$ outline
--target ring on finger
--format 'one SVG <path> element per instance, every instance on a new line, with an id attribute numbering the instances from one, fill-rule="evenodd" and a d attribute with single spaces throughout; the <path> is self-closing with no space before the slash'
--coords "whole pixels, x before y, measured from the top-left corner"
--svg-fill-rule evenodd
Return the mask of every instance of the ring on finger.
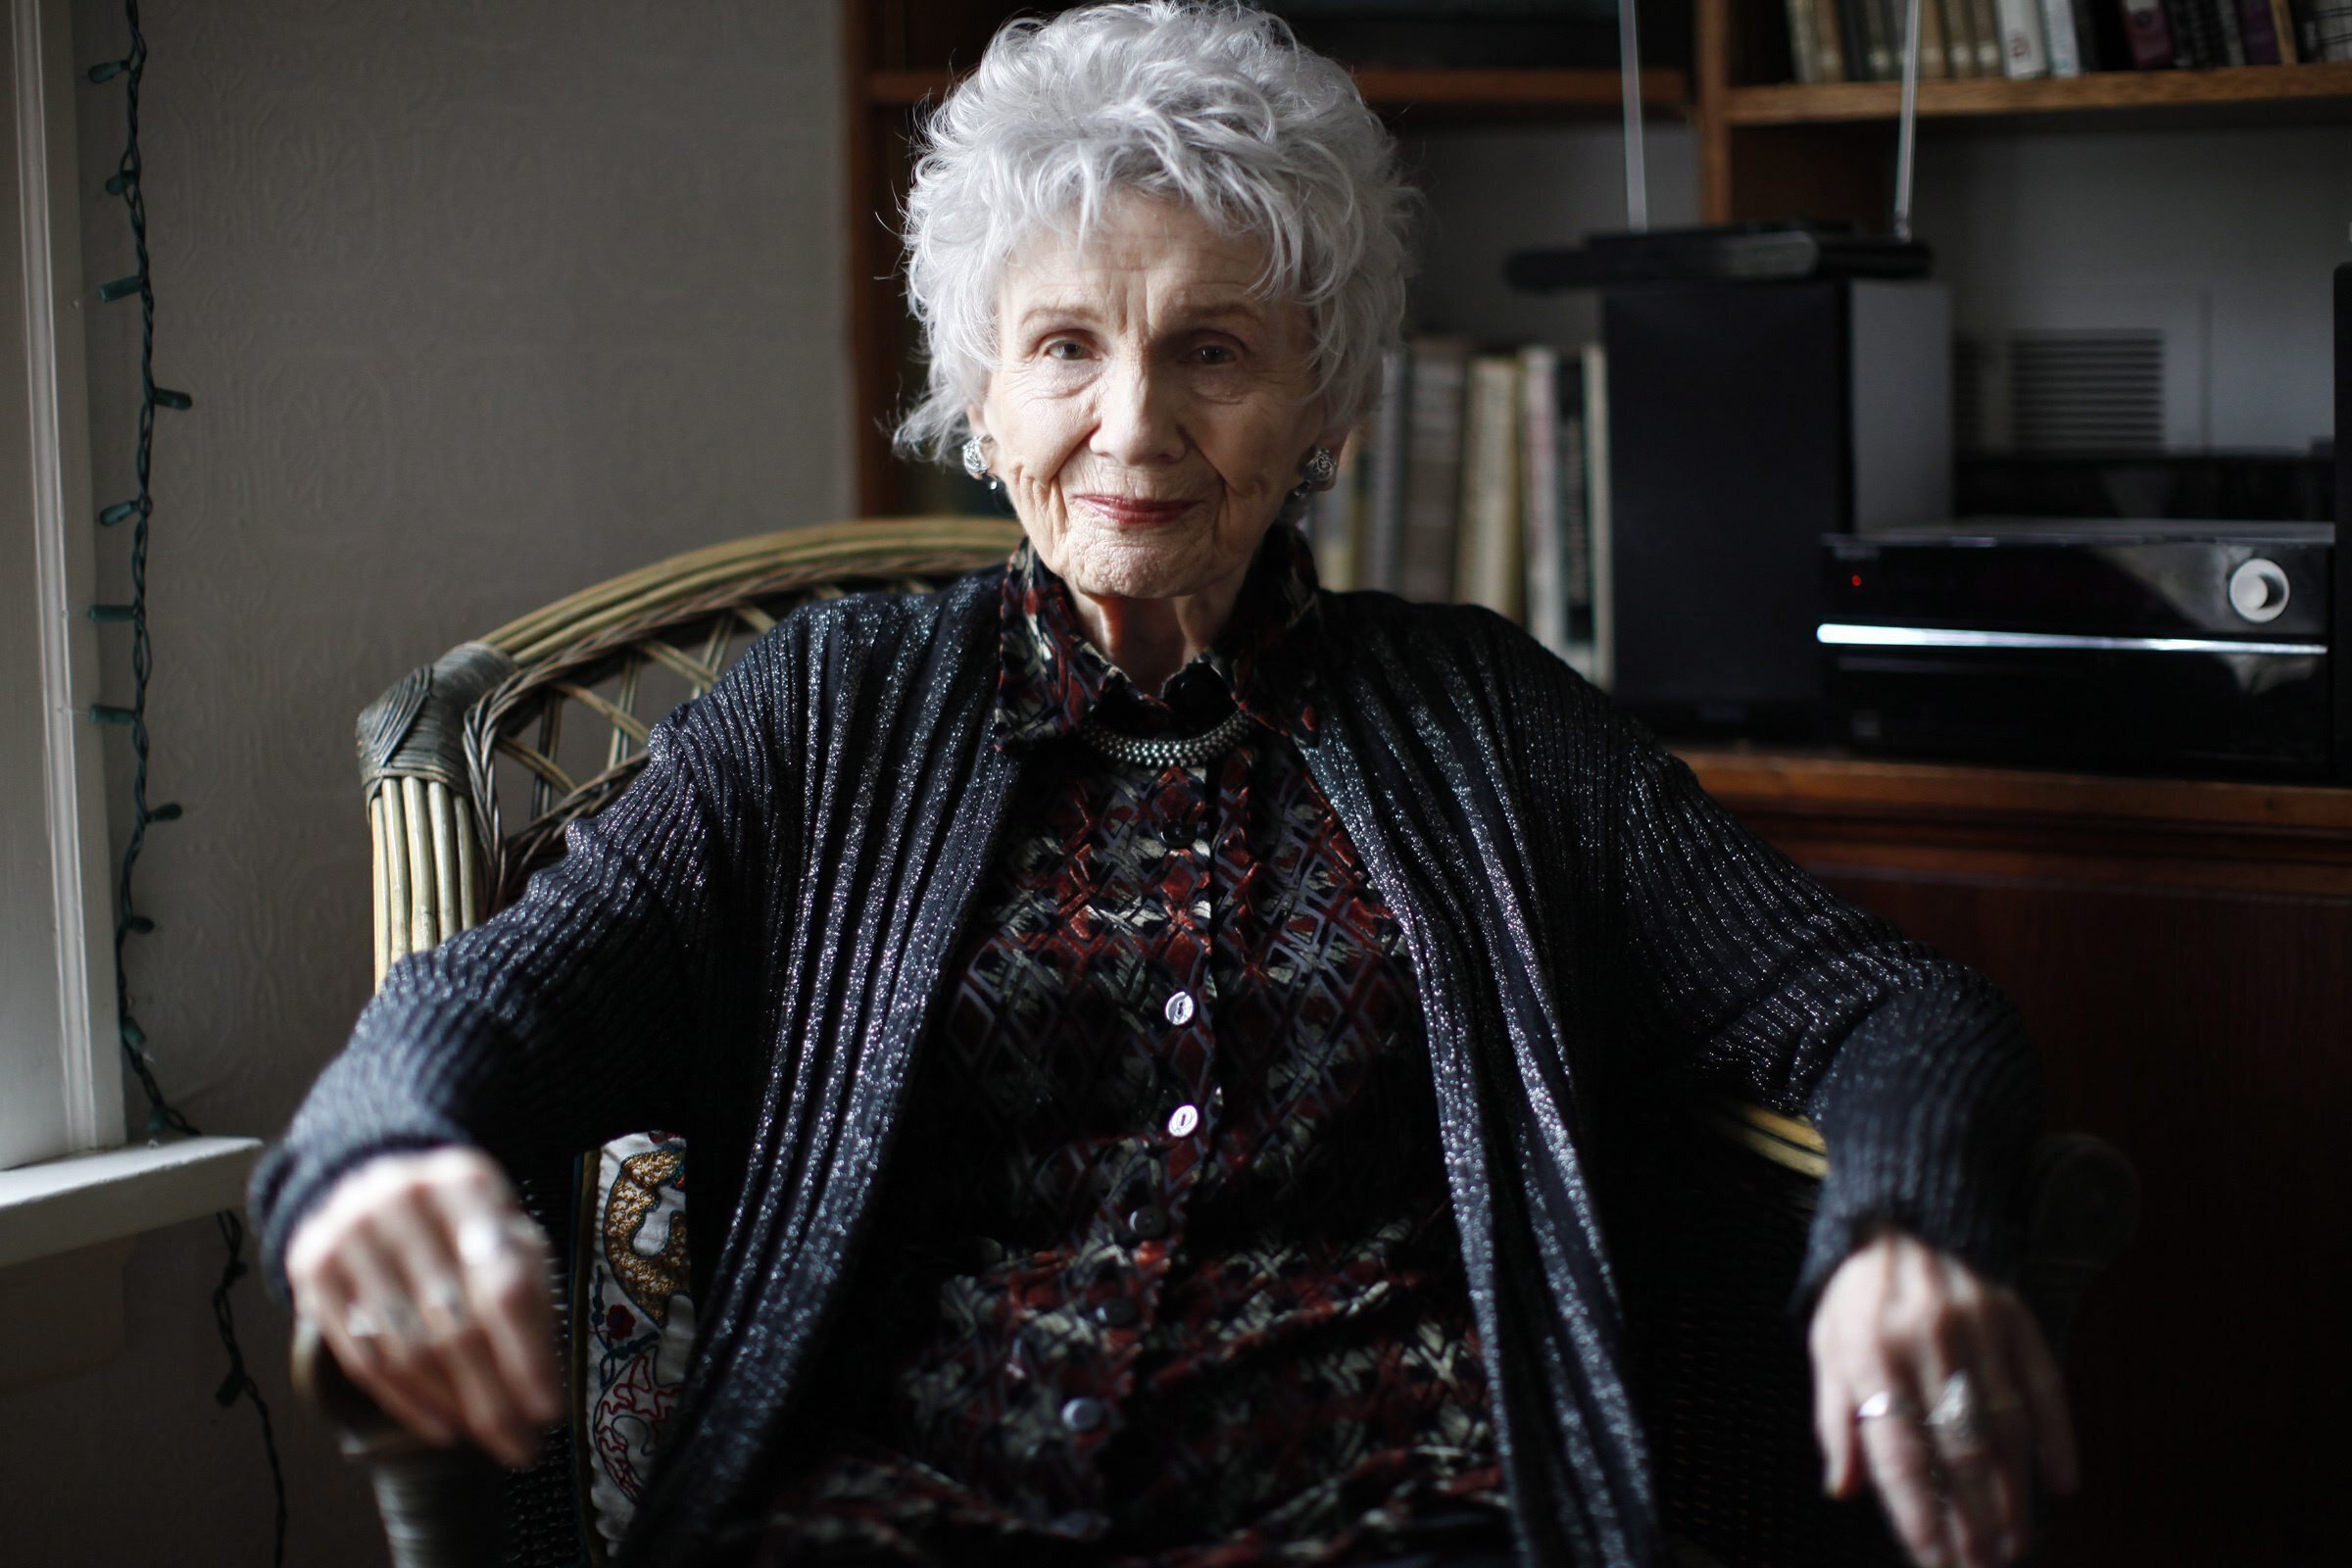
<path id="1" fill-rule="evenodd" d="M 423 1318 L 445 1332 L 455 1331 L 464 1327 L 470 1318 L 465 1289 L 455 1280 L 443 1278 L 432 1281 L 425 1289 L 420 1305 Z"/>
<path id="2" fill-rule="evenodd" d="M 381 1339 L 387 1333 L 384 1324 L 363 1304 L 354 1301 L 343 1312 L 343 1333 L 353 1341 L 365 1343 Z"/>
<path id="3" fill-rule="evenodd" d="M 477 1214 L 467 1217 L 458 1228 L 454 1241 L 461 1261 L 472 1268 L 513 1261 L 518 1251 L 541 1246 L 541 1233 L 538 1226 L 526 1216 L 518 1214 L 500 1216 Z"/>
<path id="4" fill-rule="evenodd" d="M 1958 1453 L 1970 1452 L 1984 1447 L 1985 1436 L 1985 1417 L 1989 1412 L 1977 1396 L 1974 1380 L 1966 1370 L 1957 1370 L 1947 1378 L 1936 1401 L 1925 1417 L 1925 1425 L 1947 1451 Z"/>
<path id="5" fill-rule="evenodd" d="M 384 1336 L 403 1343 L 414 1344 L 424 1338 L 424 1326 L 416 1305 L 403 1296 L 389 1294 L 376 1301 L 375 1312 L 381 1323 Z"/>
<path id="6" fill-rule="evenodd" d="M 1890 1389 L 1883 1389 L 1862 1399 L 1854 1410 L 1854 1419 L 1860 1423 L 1899 1415 L 1915 1420 L 1919 1419 L 1920 1411 L 1916 1402 Z"/>

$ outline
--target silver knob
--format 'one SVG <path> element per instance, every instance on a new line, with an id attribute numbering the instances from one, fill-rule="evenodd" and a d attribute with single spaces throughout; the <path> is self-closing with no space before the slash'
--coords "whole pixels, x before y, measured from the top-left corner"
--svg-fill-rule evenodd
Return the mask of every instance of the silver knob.
<path id="1" fill-rule="evenodd" d="M 2233 610 L 2246 621 L 2264 624 L 2275 620 L 2285 611 L 2290 595 L 2290 584 L 2286 572 L 2275 562 L 2262 557 L 2245 561 L 2233 570 L 2229 581 L 2229 597 Z"/>

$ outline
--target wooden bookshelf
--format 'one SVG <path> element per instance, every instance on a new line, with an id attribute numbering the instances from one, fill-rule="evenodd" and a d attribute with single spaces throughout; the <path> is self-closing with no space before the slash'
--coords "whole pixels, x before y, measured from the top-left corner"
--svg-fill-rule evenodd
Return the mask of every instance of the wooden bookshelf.
<path id="1" fill-rule="evenodd" d="M 1805 216 L 1853 221 L 1883 231 L 1890 207 L 1893 156 L 1892 125 L 1900 111 L 1899 82 L 1798 84 L 1791 79 L 1786 0 L 1693 0 L 1692 119 L 1699 137 L 1700 219 L 1712 222 Z M 2352 122 L 2352 63 L 2091 73 L 2070 78 L 1923 79 L 1918 90 L 1923 134 L 1967 130 L 2164 130 L 2204 126 Z"/>

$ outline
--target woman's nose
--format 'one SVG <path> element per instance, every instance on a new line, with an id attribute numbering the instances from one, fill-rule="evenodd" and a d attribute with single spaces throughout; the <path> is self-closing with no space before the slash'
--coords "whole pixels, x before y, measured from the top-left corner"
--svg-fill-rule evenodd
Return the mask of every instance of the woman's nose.
<path id="1" fill-rule="evenodd" d="M 1142 467 L 1170 463 L 1184 456 L 1185 443 L 1176 415 L 1174 391 L 1145 358 L 1122 354 L 1109 366 L 1101 383 L 1099 413 L 1093 447 L 1100 457 L 1126 466 Z"/>

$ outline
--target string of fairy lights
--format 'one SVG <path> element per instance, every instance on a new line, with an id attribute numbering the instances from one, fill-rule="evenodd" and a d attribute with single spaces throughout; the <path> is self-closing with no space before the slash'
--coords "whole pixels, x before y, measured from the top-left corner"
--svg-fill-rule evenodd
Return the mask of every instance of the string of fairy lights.
<path id="1" fill-rule="evenodd" d="M 154 921 L 136 910 L 134 873 L 150 825 L 178 820 L 181 810 L 175 803 L 149 804 L 147 703 L 153 659 L 148 619 L 147 560 L 154 506 L 151 479 L 157 411 L 189 411 L 194 405 L 189 394 L 157 385 L 154 374 L 155 296 L 151 274 L 139 131 L 140 92 L 147 52 L 136 0 L 124 0 L 130 46 L 125 58 L 96 65 L 86 74 L 93 84 L 122 83 L 125 105 L 125 149 L 104 189 L 126 206 L 137 270 L 100 286 L 97 297 L 107 304 L 137 298 L 141 314 L 140 385 L 135 466 L 136 494 L 103 508 L 96 520 L 109 529 L 129 522 L 128 603 L 93 605 L 88 612 L 95 622 L 128 627 L 132 689 L 128 706 L 92 704 L 91 720 L 126 729 L 133 758 L 131 788 L 132 816 L 116 886 L 115 965 L 121 1039 L 125 1063 L 145 1093 L 148 1138 L 196 1134 L 199 1129 L 167 1099 L 156 1077 L 154 1058 L 131 1004 L 126 958 L 130 939 L 154 931 Z M 215 1215 L 227 1256 L 210 1299 L 229 1368 L 214 1395 L 223 1407 L 248 1399 L 257 1411 L 274 1495 L 273 1563 L 283 1566 L 287 1517 L 285 1487 L 269 1407 L 243 1357 L 234 1321 L 231 1289 L 246 1272 L 243 1220 L 232 1210 Z"/>

